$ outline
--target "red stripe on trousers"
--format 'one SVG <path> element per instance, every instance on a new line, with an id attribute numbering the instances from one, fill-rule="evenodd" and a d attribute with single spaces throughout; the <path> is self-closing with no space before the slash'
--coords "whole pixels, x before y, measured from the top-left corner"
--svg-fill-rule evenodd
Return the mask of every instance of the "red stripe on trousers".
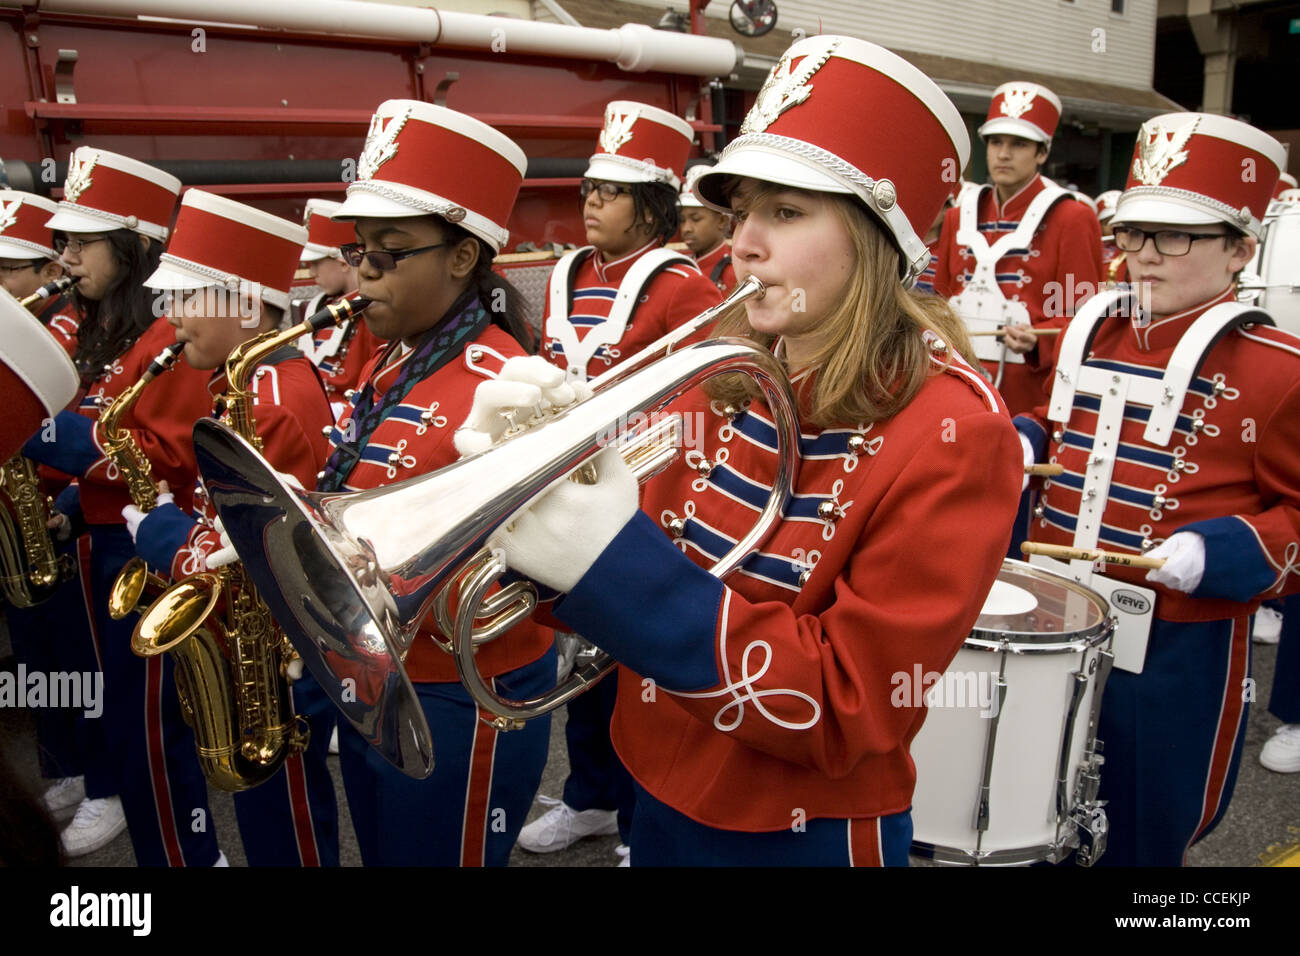
<path id="1" fill-rule="evenodd" d="M 851 862 L 854 867 L 882 867 L 883 861 L 880 840 L 880 822 L 878 817 L 868 819 L 850 819 L 849 824 L 849 834 Z"/>
<path id="2" fill-rule="evenodd" d="M 487 712 L 479 711 L 471 753 L 462 830 L 462 843 L 461 866 L 484 866 L 486 830 L 488 824 L 490 793 L 497 731 L 485 721 L 492 718 Z"/>
<path id="3" fill-rule="evenodd" d="M 89 629 L 89 633 L 99 669 L 103 672 L 103 662 L 97 630 L 94 610 L 94 600 L 91 587 L 91 551 L 92 545 L 90 535 L 81 535 L 77 542 L 77 555 L 82 595 Z"/>
<path id="4" fill-rule="evenodd" d="M 320 863 L 311 816 L 304 770 L 303 758 L 299 753 L 286 758 L 285 766 L 295 837 L 302 866 L 319 867 Z"/>
<path id="5" fill-rule="evenodd" d="M 185 866 L 170 796 L 170 789 L 167 773 L 161 713 L 162 709 L 162 687 L 164 670 L 162 657 L 151 657 L 146 659 L 146 687 L 145 718 L 150 776 L 161 837 L 169 866 Z"/>
<path id="6" fill-rule="evenodd" d="M 1229 669 L 1224 690 L 1224 696 L 1206 784 L 1202 817 L 1192 842 L 1199 837 L 1218 811 L 1244 709 L 1243 693 L 1248 664 L 1249 649 L 1248 628 L 1244 619 L 1233 620 L 1229 650 Z"/>

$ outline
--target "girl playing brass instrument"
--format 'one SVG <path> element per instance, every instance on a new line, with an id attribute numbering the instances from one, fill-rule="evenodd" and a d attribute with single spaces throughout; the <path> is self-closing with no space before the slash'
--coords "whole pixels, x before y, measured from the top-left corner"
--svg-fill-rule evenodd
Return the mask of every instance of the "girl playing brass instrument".
<path id="1" fill-rule="evenodd" d="M 694 445 L 646 486 L 639 510 L 636 482 L 613 449 L 600 452 L 594 485 L 564 480 L 490 539 L 513 569 L 560 593 L 551 613 L 621 661 L 612 740 L 638 787 L 630 844 L 633 865 L 906 865 L 915 772 L 907 750 L 926 714 L 909 700 L 896 705 L 896 674 L 944 670 L 967 635 L 1000 566 L 1022 479 L 1018 441 L 1001 401 L 965 359 L 966 337 L 946 304 L 907 291 L 929 258 L 921 239 L 970 152 L 964 123 L 942 92 L 915 68 L 876 45 L 848 37 L 820 36 L 795 43 L 770 76 L 737 138 L 695 185 L 698 198 L 737 217 L 732 251 L 738 280 L 757 276 L 767 293 L 719 319 L 717 335 L 746 335 L 780 360 L 799 405 L 801 466 L 781 523 L 725 584 L 704 571 L 746 534 L 770 493 L 777 451 L 772 413 L 747 380 L 714 379 L 668 406 L 694 421 Z M 531 407 L 557 382 L 534 380 L 510 401 L 483 385 L 467 427 L 497 438 L 499 415 Z"/>

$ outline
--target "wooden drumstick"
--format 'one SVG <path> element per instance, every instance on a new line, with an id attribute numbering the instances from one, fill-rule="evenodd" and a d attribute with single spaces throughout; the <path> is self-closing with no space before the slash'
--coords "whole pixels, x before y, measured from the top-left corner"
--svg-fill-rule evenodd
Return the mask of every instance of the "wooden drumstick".
<path id="1" fill-rule="evenodd" d="M 1054 476 L 1064 474 L 1064 466 L 1060 464 L 1035 464 L 1025 466 L 1025 474 L 1032 476 Z"/>
<path id="2" fill-rule="evenodd" d="M 1055 328 L 1044 329 L 1023 327 L 1018 327 L 1020 330 L 1036 336 L 1051 336 L 1060 334 L 1062 330 Z M 1005 327 L 996 329 L 968 331 L 968 336 L 987 336 L 1002 335 L 1005 331 Z"/>
<path id="3" fill-rule="evenodd" d="M 1023 542 L 1020 547 L 1022 552 L 1027 555 L 1038 554 L 1062 560 L 1084 560 L 1092 562 L 1101 561 L 1105 563 L 1144 569 L 1160 569 L 1165 563 L 1165 559 L 1148 557 L 1143 555 L 1130 555 L 1094 549 L 1078 549 L 1065 546 L 1033 542 Z"/>

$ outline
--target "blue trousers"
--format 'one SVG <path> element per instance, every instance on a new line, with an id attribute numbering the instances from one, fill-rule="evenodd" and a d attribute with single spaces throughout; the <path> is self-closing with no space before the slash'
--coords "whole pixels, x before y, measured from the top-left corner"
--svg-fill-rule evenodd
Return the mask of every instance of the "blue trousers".
<path id="1" fill-rule="evenodd" d="M 1153 625 L 1142 675 L 1113 669 L 1104 692 L 1098 735 L 1105 745 L 1099 798 L 1106 800 L 1109 823 L 1108 847 L 1098 864 L 1108 866 L 1181 866 L 1188 847 L 1212 831 L 1227 810 L 1240 764 L 1248 713 L 1250 653 L 1248 617 L 1203 623 L 1180 623 L 1158 620 Z"/>
<path id="2" fill-rule="evenodd" d="M 482 719 L 483 715 L 460 683 L 418 683 L 414 685 L 433 736 L 435 765 L 432 774 L 422 781 L 408 777 L 375 752 L 347 722 L 340 724 L 340 760 L 349 807 L 364 865 L 449 866 L 505 866 L 540 783 L 549 747 L 550 716 L 530 720 L 524 729 L 499 733 Z M 554 685 L 557 659 L 553 645 L 538 660 L 493 679 L 499 694 L 515 699 L 538 695 Z"/>
<path id="3" fill-rule="evenodd" d="M 610 725 L 617 698 L 618 675 L 613 672 L 593 688 L 568 702 L 565 732 L 570 771 L 564 783 L 563 801 L 577 811 L 594 809 L 617 810 L 620 836 L 625 844 L 630 837 L 635 799 L 632 779 L 615 751 L 610 738 Z"/>
<path id="4" fill-rule="evenodd" d="M 634 782 L 636 805 L 631 836 L 631 865 L 639 866 L 907 866 L 912 834 L 910 811 L 872 819 L 816 819 L 792 824 L 790 828 L 772 832 L 752 833 L 716 829 L 696 822 L 649 795 Z"/>
<path id="5" fill-rule="evenodd" d="M 91 596 L 89 588 L 91 543 L 88 535 L 62 545 L 59 555 L 72 563 L 76 573 L 60 585 L 51 598 L 31 608 L 10 607 L 6 612 L 12 647 L 17 661 L 25 664 L 29 672 L 95 674 L 102 671 L 92 625 Z M 87 716 L 87 708 L 45 707 L 34 711 L 41 772 L 48 779 L 84 775 L 88 798 L 102 798 L 117 794 L 116 770 L 108 756 L 101 715 Z"/>
<path id="6" fill-rule="evenodd" d="M 103 718 L 109 753 L 117 765 L 119 789 L 138 866 L 212 866 L 220 855 L 208 805 L 206 781 L 198 765 L 193 733 L 185 722 L 175 688 L 171 655 L 141 659 L 131 651 L 130 642 L 138 618 L 134 613 L 117 622 L 108 617 L 108 595 L 118 572 L 135 553 L 133 542 L 123 525 L 94 525 L 89 529 L 92 540 L 91 580 L 95 615 L 105 674 Z"/>
<path id="7" fill-rule="evenodd" d="M 288 757 L 275 775 L 255 788 L 235 794 L 233 799 L 240 833 L 249 866 L 339 866 L 339 830 L 337 802 L 327 762 L 329 740 L 338 717 L 337 709 L 310 674 L 306 673 L 290 688 L 294 713 L 306 720 L 311 734 L 306 752 Z"/>
<path id="8" fill-rule="evenodd" d="M 1283 621 L 1268 709 L 1271 714 L 1288 724 L 1300 723 L 1300 595 L 1287 597 L 1282 606 Z"/>

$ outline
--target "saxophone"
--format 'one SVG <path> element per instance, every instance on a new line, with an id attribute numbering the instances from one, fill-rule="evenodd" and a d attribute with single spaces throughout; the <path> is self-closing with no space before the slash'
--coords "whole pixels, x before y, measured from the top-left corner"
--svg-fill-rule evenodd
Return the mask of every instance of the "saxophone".
<path id="1" fill-rule="evenodd" d="M 157 505 L 157 492 L 152 476 L 151 464 L 135 442 L 129 431 L 120 426 L 121 418 L 135 403 L 143 391 L 154 379 L 174 366 L 184 348 L 184 343 L 172 343 L 157 356 L 139 379 L 102 408 L 95 427 L 101 447 L 123 475 L 133 502 L 143 512 L 151 511 Z M 113 583 L 109 598 L 109 614 L 115 620 L 119 620 L 139 607 L 141 598 L 145 593 L 160 594 L 167 588 L 167 580 L 150 571 L 142 559 L 136 557 L 129 560 Z"/>
<path id="2" fill-rule="evenodd" d="M 53 508 L 51 499 L 42 492 L 35 464 L 19 454 L 0 466 L 0 588 L 10 604 L 16 607 L 30 607 L 47 600 L 59 585 L 75 572 L 71 559 L 60 555 L 47 527 Z M 20 301 L 20 305 L 33 310 L 42 303 L 74 286 L 80 277 L 69 277 L 53 280 Z"/>
<path id="3" fill-rule="evenodd" d="M 173 652 L 183 711 L 195 732 L 200 763 L 210 784 L 232 793 L 256 786 L 273 775 L 287 757 L 307 747 L 309 731 L 302 718 L 292 714 L 286 669 L 296 653 L 238 562 L 186 578 L 169 588 L 139 620 L 132 639 L 133 652 L 146 657 Z M 251 381 L 259 361 L 306 333 L 350 320 L 370 303 L 358 296 L 338 302 L 288 330 L 263 334 L 237 346 L 226 361 L 227 388 L 216 409 L 245 440 L 261 449 L 252 411 Z"/>

